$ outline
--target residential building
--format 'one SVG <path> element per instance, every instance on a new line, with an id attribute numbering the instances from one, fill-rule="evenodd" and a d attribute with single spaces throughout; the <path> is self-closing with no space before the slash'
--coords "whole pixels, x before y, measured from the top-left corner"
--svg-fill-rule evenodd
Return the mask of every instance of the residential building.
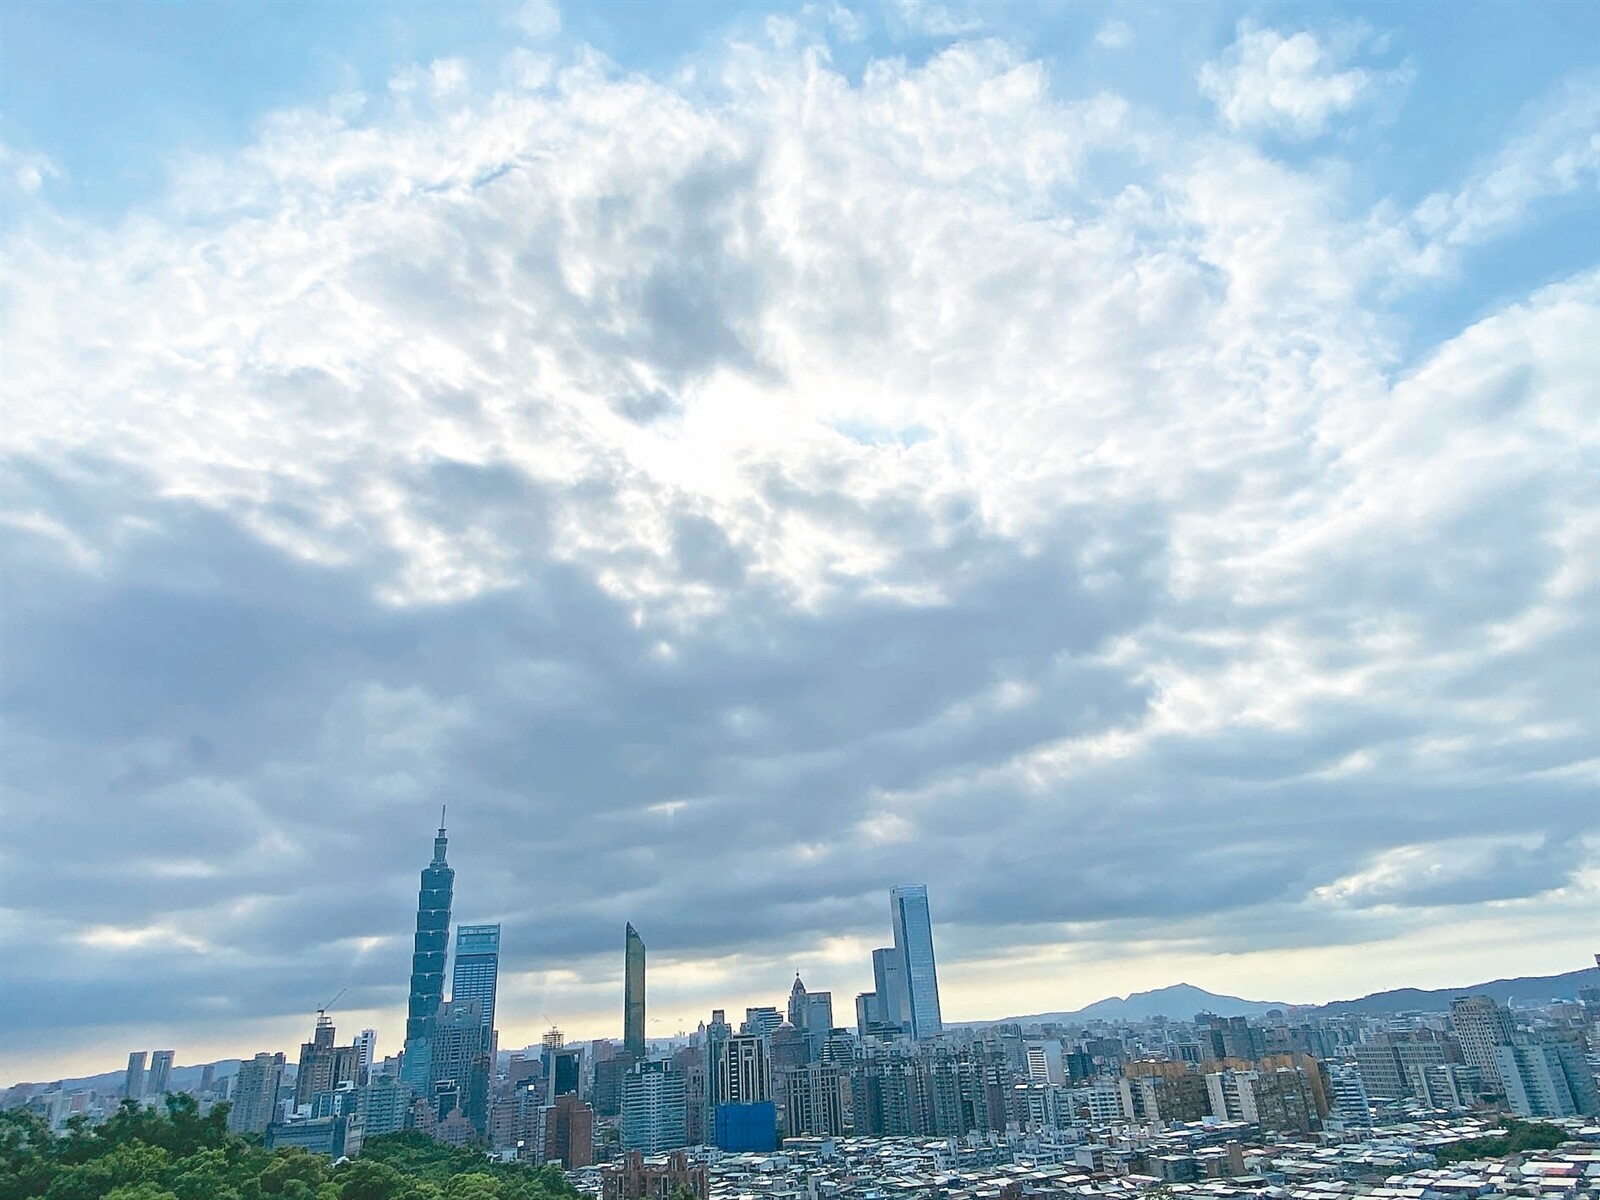
<path id="1" fill-rule="evenodd" d="M 227 1124 L 230 1132 L 264 1134 L 268 1127 L 277 1117 L 278 1102 L 285 1062 L 283 1053 L 258 1053 L 251 1059 L 242 1062 L 234 1078 L 231 1095 L 232 1105 L 229 1111 Z"/>
<path id="2" fill-rule="evenodd" d="M 335 1046 L 336 1030 L 330 1018 L 319 1011 L 311 1042 L 302 1043 L 297 1068 L 293 1100 L 295 1109 L 308 1107 L 317 1093 L 336 1090 L 341 1084 L 358 1084 L 360 1077 L 360 1049 L 357 1045 Z"/>
<path id="3" fill-rule="evenodd" d="M 718 1060 L 712 1069 L 717 1081 L 715 1093 L 716 1103 L 741 1105 L 768 1101 L 773 1098 L 773 1081 L 767 1038 L 753 1034 L 730 1035 L 723 1040 Z"/>
<path id="4" fill-rule="evenodd" d="M 784 1077 L 786 1104 L 784 1118 L 785 1136 L 841 1136 L 846 1133 L 845 1104 L 846 1074 L 836 1067 L 813 1063 L 786 1072 Z"/>
<path id="5" fill-rule="evenodd" d="M 1450 1015 L 1466 1063 L 1479 1069 L 1486 1084 L 1498 1091 L 1504 1087 L 1499 1072 L 1497 1051 L 1499 1047 L 1513 1044 L 1515 1037 L 1515 1026 L 1509 1011 L 1489 997 L 1482 995 L 1455 999 L 1450 1004 Z"/>
<path id="6" fill-rule="evenodd" d="M 575 1094 L 560 1094 L 552 1105 L 547 1105 L 544 1122 L 544 1161 L 549 1162 L 560 1162 L 564 1169 L 573 1170 L 590 1166 L 593 1161 L 594 1110 Z"/>
<path id="7" fill-rule="evenodd" d="M 686 1086 L 683 1077 L 666 1062 L 640 1062 L 623 1081 L 622 1114 L 622 1142 L 624 1149 L 653 1155 L 684 1146 L 686 1142 Z"/>
<path id="8" fill-rule="evenodd" d="M 703 1163 L 691 1164 L 685 1154 L 680 1151 L 670 1155 L 664 1162 L 647 1163 L 640 1152 L 631 1152 L 623 1162 L 606 1167 L 603 1172 L 601 1200 L 666 1200 L 683 1191 L 701 1200 L 709 1195 L 707 1168 Z"/>
<path id="9" fill-rule="evenodd" d="M 145 1094 L 159 1103 L 170 1089 L 170 1077 L 175 1055 L 174 1050 L 157 1050 L 152 1052 L 150 1069 Z"/>
<path id="10" fill-rule="evenodd" d="M 358 1110 L 362 1117 L 365 1137 L 375 1137 L 401 1130 L 405 1127 L 410 1100 L 409 1090 L 402 1085 L 398 1075 L 390 1073 L 369 1074 L 368 1081 L 361 1090 Z"/>
<path id="11" fill-rule="evenodd" d="M 126 1098 L 141 1100 L 144 1094 L 145 1072 L 147 1052 L 140 1051 L 129 1054 L 122 1094 Z"/>
<path id="12" fill-rule="evenodd" d="M 1516 1115 L 1524 1117 L 1600 1116 L 1600 1097 L 1594 1076 L 1578 1043 L 1559 1041 L 1538 1042 L 1520 1040 L 1514 1044 L 1496 1046 L 1496 1068 L 1509 1106 Z"/>

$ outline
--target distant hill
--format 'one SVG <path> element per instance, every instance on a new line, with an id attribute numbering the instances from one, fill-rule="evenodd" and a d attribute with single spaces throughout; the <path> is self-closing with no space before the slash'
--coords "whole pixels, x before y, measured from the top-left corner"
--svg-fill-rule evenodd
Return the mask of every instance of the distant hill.
<path id="1" fill-rule="evenodd" d="M 1351 1000 L 1337 1001 L 1318 1006 L 1252 1000 L 1219 994 L 1185 983 L 1121 997 L 1109 997 L 1077 1010 L 1007 1017 L 992 1021 L 961 1022 L 970 1028 L 1003 1023 L 1040 1024 L 1044 1023 L 1083 1024 L 1092 1021 L 1144 1021 L 1160 1015 L 1173 1020 L 1191 1020 L 1196 1013 L 1209 1012 L 1219 1016 L 1259 1016 L 1272 1009 L 1310 1011 L 1320 1016 L 1395 1014 L 1405 1012 L 1444 1012 L 1452 999 L 1467 995 L 1489 995 L 1500 1003 L 1539 1004 L 1562 999 L 1574 999 L 1580 987 L 1600 987 L 1600 966 L 1551 976 L 1521 977 L 1433 990 L 1407 988 L 1384 991 Z"/>
<path id="2" fill-rule="evenodd" d="M 235 1074 L 240 1064 L 240 1059 L 225 1059 L 209 1064 L 198 1064 L 191 1066 L 174 1067 L 171 1072 L 169 1088 L 178 1089 L 197 1089 L 205 1066 L 214 1067 L 214 1076 L 219 1079 Z M 123 1085 L 126 1075 L 125 1069 L 85 1077 L 65 1078 L 55 1081 L 48 1081 L 51 1085 L 58 1084 L 65 1091 L 89 1089 L 104 1095 L 116 1094 Z M 0 1090 L 7 1086 L 0 1083 Z M 46 1081 L 38 1081 L 41 1087 Z"/>
<path id="3" fill-rule="evenodd" d="M 1080 1024 L 1092 1021 L 1143 1021 L 1160 1015 L 1175 1020 L 1191 1020 L 1198 1012 L 1209 1012 L 1219 1016 L 1258 1016 L 1272 1009 L 1286 1009 L 1290 1006 L 1282 1002 L 1253 1001 L 1234 996 L 1216 994 L 1186 982 L 1158 989 L 1103 999 L 1078 1010 L 1009 1017 L 1000 1021 L 963 1023 L 972 1026 L 1002 1023 L 1040 1024 L 1045 1023 Z"/>
<path id="4" fill-rule="evenodd" d="M 1451 1000 L 1468 995 L 1486 995 L 1503 1004 L 1541 1004 L 1556 1000 L 1573 1000 L 1581 987 L 1600 987 L 1600 966 L 1550 976 L 1504 979 L 1452 988 L 1425 990 L 1406 988 L 1375 993 L 1353 1000 L 1331 1002 L 1315 1009 L 1319 1015 L 1384 1015 L 1411 1011 L 1430 1012 L 1446 1011 Z"/>

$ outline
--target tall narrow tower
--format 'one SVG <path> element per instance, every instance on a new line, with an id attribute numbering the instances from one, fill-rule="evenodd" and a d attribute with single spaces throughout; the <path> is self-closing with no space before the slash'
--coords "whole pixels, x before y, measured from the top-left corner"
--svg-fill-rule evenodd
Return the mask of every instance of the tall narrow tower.
<path id="1" fill-rule="evenodd" d="M 432 1040 L 443 995 L 453 889 L 454 873 L 446 861 L 447 840 L 442 809 L 432 861 L 421 873 L 406 1033 L 402 1080 L 415 1094 L 424 1095 L 428 1092 Z"/>
<path id="2" fill-rule="evenodd" d="M 624 1048 L 640 1062 L 645 1058 L 646 1046 L 645 1022 L 646 1018 L 645 983 L 646 945 L 630 922 L 626 927 L 625 944 L 625 995 Z"/>
<path id="3" fill-rule="evenodd" d="M 935 1037 L 943 1032 L 926 885 L 908 885 L 891 889 L 891 908 L 896 956 L 900 959 L 908 1010 L 905 1015 L 913 1037 L 920 1040 Z"/>

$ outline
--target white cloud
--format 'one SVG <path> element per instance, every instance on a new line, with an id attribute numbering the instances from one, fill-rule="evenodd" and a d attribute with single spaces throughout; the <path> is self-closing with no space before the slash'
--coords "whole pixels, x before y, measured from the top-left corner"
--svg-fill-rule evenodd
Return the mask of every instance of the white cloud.
<path id="1" fill-rule="evenodd" d="M 1286 34 L 1245 21 L 1238 26 L 1236 40 L 1217 61 L 1203 65 L 1199 77 L 1200 91 L 1214 102 L 1227 125 L 1236 130 L 1261 130 L 1300 140 L 1321 135 L 1335 118 L 1407 84 L 1412 74 L 1407 66 L 1385 71 L 1367 67 L 1344 66 L 1369 40 L 1362 30 L 1348 29 L 1320 38 L 1308 30 Z"/>
<path id="2" fill-rule="evenodd" d="M 896 0 L 893 10 L 900 26 L 907 32 L 920 37 L 950 38 L 977 32 L 985 26 L 983 20 L 969 7 L 964 14 L 948 5 L 938 3 L 933 0 Z"/>
<path id="3" fill-rule="evenodd" d="M 562 30 L 561 10 L 557 0 L 524 0 L 514 7 L 508 19 L 510 24 L 531 40 L 542 40 L 551 38 Z"/>
<path id="4" fill-rule="evenodd" d="M 1456 190 L 1432 193 L 1416 210 L 1413 220 L 1423 236 L 1445 247 L 1459 247 L 1483 242 L 1523 222 L 1532 203 L 1548 197 L 1600 190 L 1600 85 L 1591 80 L 1574 80 L 1535 106 L 1513 138 Z"/>
<path id="5" fill-rule="evenodd" d="M 993 41 L 959 42 L 919 64 L 877 59 L 849 78 L 798 28 L 793 47 L 739 48 L 713 63 L 717 99 L 573 52 L 498 88 L 448 62 L 399 74 L 403 89 L 356 109 L 279 113 L 245 152 L 193 164 L 161 204 L 110 230 L 52 217 L 7 241 L 6 569 L 30 584 L 5 611 L 18 710 L 6 712 L 14 891 L 51 920 L 7 933 L 66 948 L 47 982 L 63 1019 L 85 1022 L 115 946 L 206 931 L 229 968 L 173 982 L 268 1016 L 403 919 L 437 798 L 459 813 L 460 900 L 519 927 L 548 1005 L 592 1009 L 601 933 L 647 910 L 691 982 L 839 937 L 871 936 L 884 878 L 935 876 L 952 932 L 949 986 L 993 1016 L 1008 1000 L 960 973 L 1048 930 L 1161 952 L 1228 954 L 1409 937 L 1435 908 L 1517 903 L 1521 928 L 1559 930 L 1593 855 L 1482 853 L 1423 896 L 1397 886 L 1418 846 L 1551 846 L 1594 825 L 1573 800 L 1591 780 L 1599 502 L 1593 475 L 1600 277 L 1583 269 L 1402 362 L 1380 300 L 1386 231 L 1355 218 L 1341 173 L 1295 171 L 1229 130 L 1323 127 L 1348 93 L 1249 104 L 1209 137 L 1182 139 L 1114 94 L 1063 98 L 1045 66 Z M 396 1003 L 401 937 L 362 960 L 361 1005 Z M 161 859 L 227 863 L 212 880 L 172 872 L 132 889 L 100 864 Z M 356 849 L 380 880 L 355 895 L 329 883 Z M 126 983 L 131 1010 L 172 1012 L 148 971 Z M 273 963 L 280 990 L 238 993 L 242 959 Z M 1338 76 L 1321 48 L 1282 78 Z M 521 871 L 536 861 L 547 885 L 535 913 Z M 1381 935 L 1366 923 L 1377 906 L 1403 912 Z M 1060 888 L 1062 846 L 1087 866 Z M 1107 149 L 1124 156 L 1114 180 L 1095 169 Z"/>
<path id="6" fill-rule="evenodd" d="M 1134 31 L 1127 22 L 1112 18 L 1101 25 L 1095 35 L 1095 40 L 1098 45 L 1110 49 L 1121 49 L 1133 43 Z"/>

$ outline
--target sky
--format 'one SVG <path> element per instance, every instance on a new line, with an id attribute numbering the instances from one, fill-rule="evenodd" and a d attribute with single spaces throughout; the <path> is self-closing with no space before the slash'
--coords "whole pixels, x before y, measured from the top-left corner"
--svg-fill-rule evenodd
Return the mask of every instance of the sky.
<path id="1" fill-rule="evenodd" d="M 1180 981 L 1247 997 L 1301 1003 L 1588 966 L 1600 918 L 1600 5 L 930 4 L 872 5 L 11 4 L 0 12 L 0 1083 L 115 1069 L 130 1050 L 174 1046 L 181 1064 L 294 1047 L 330 996 L 341 1032 L 375 1026 L 381 1054 L 399 1049 L 418 879 L 446 804 L 458 922 L 502 921 L 501 1043 L 620 1035 L 623 924 L 649 943 L 651 1035 L 785 996 L 796 971 L 847 1015 L 889 933 L 888 888 L 927 883 L 948 1020 L 1051 1011 Z"/>

